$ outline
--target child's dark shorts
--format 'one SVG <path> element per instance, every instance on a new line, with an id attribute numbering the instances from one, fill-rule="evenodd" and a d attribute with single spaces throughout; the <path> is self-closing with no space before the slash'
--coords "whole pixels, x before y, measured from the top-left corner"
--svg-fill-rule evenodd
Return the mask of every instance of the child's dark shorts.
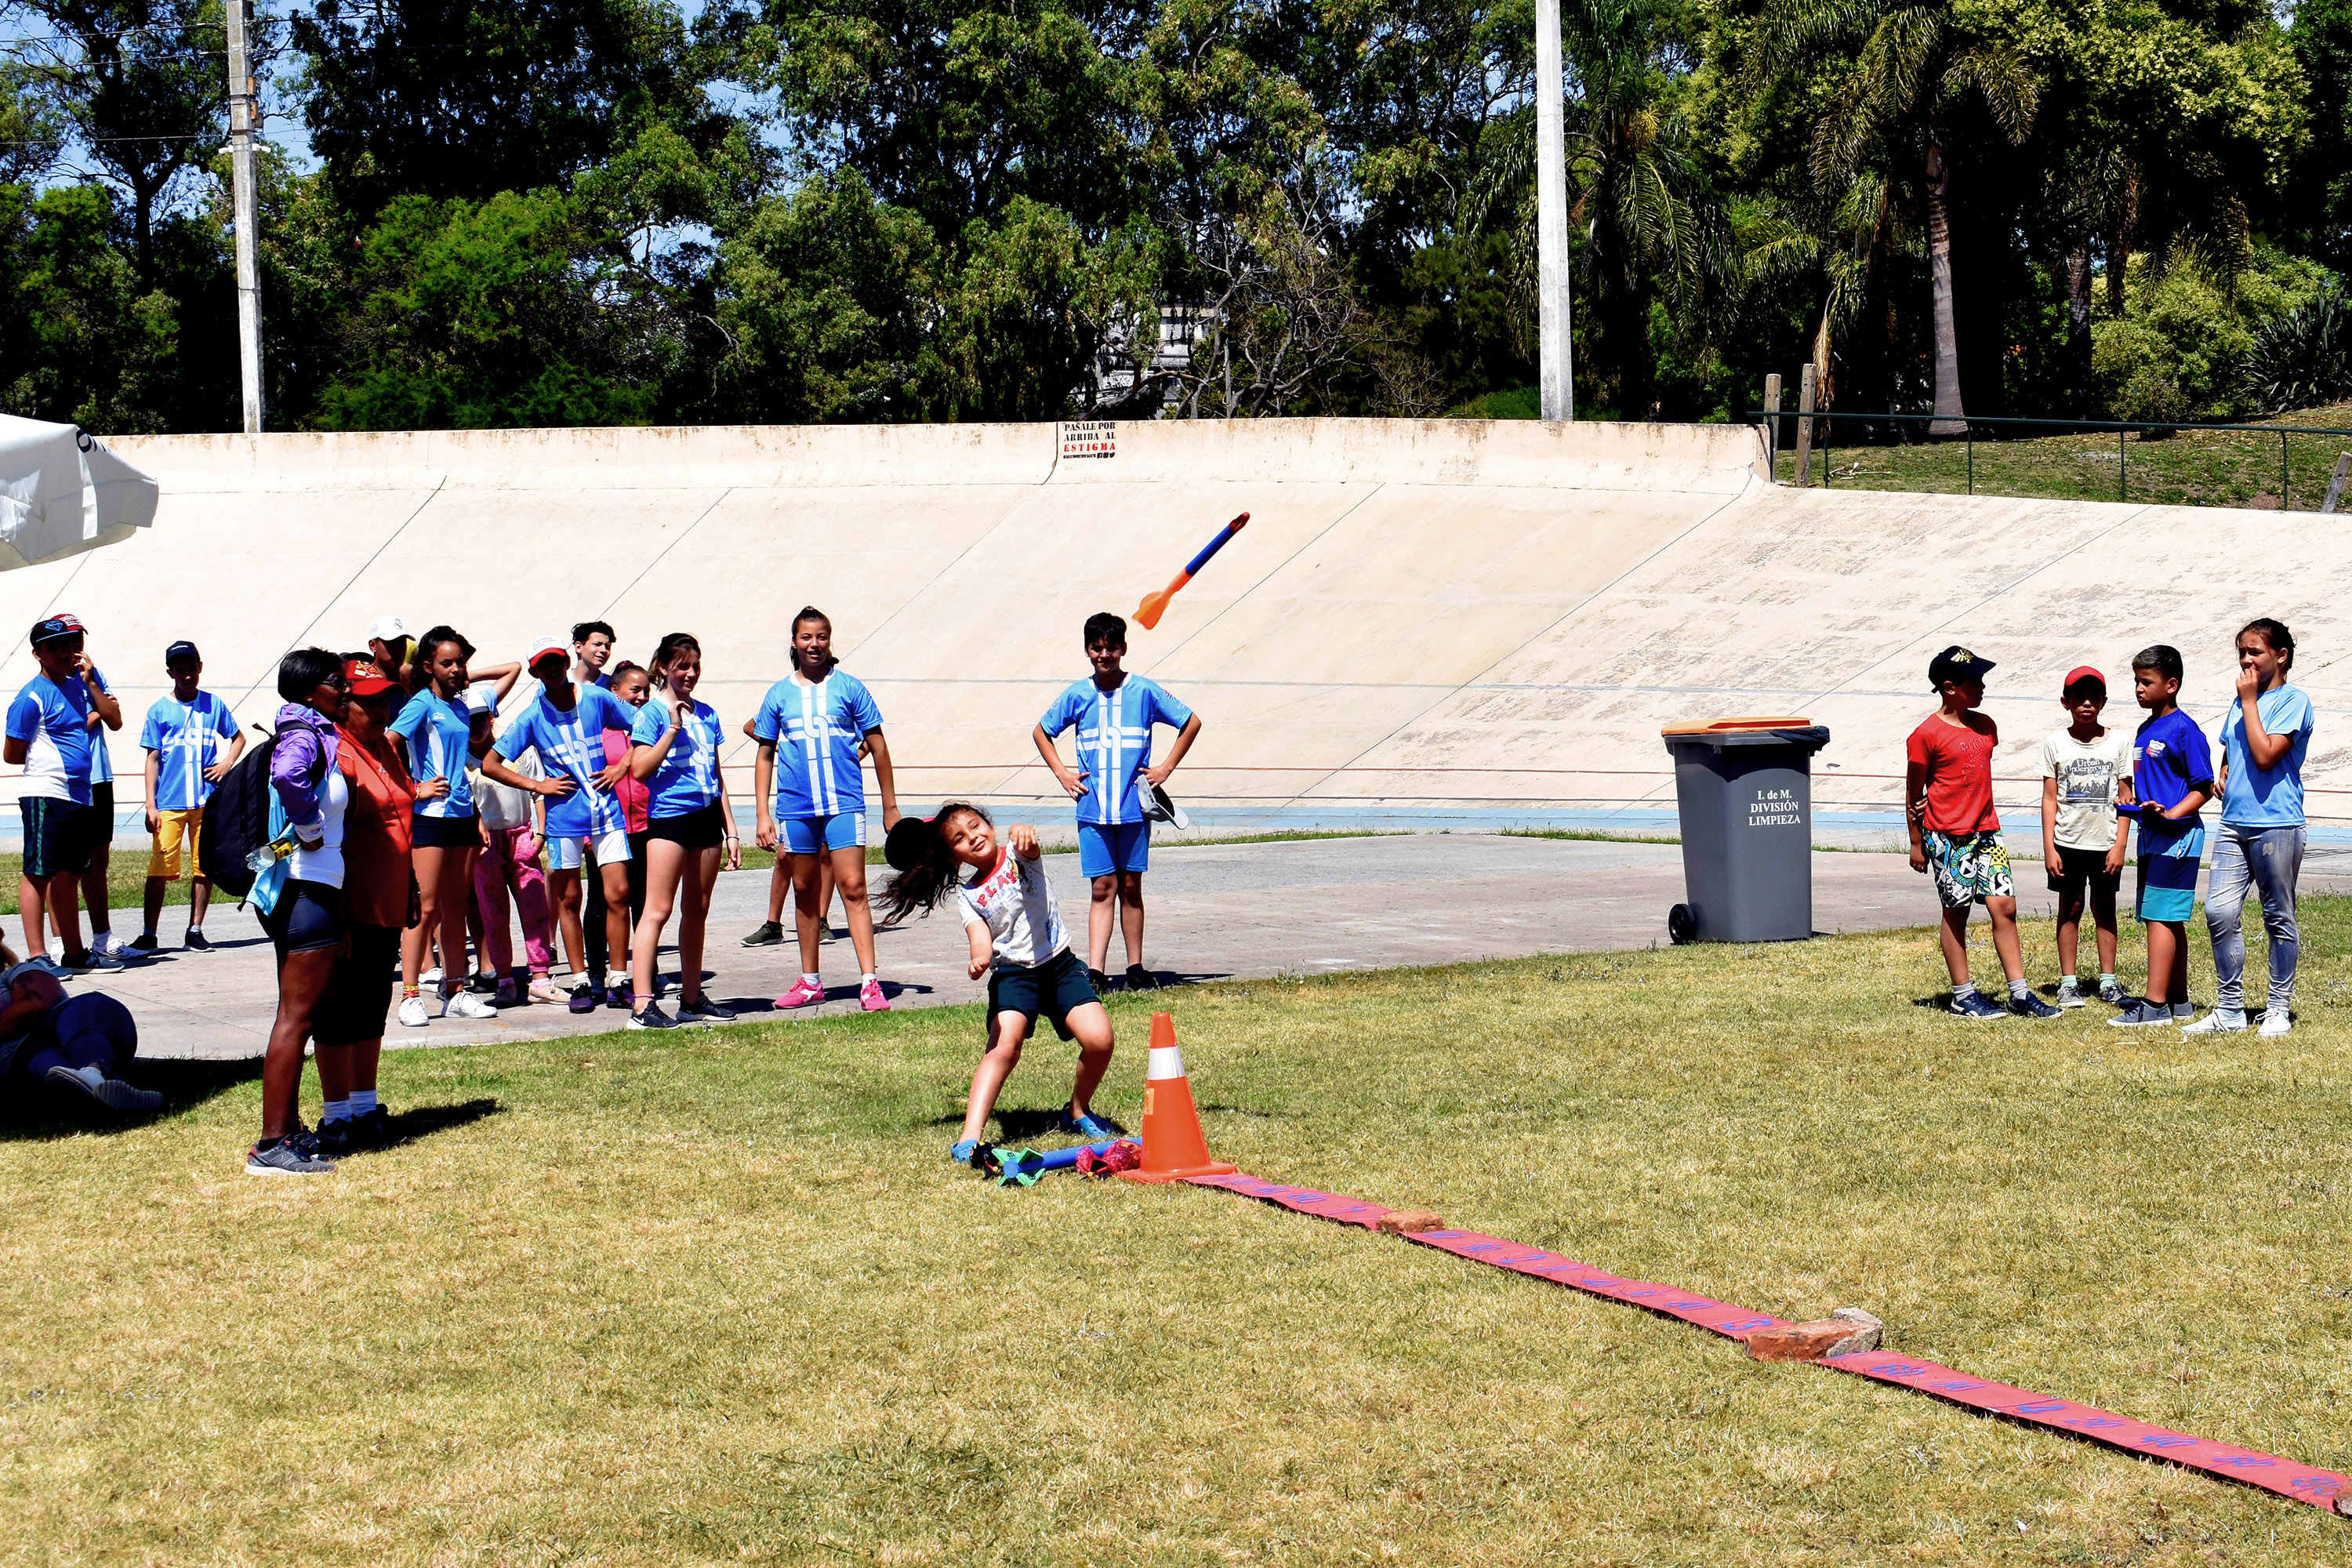
<path id="1" fill-rule="evenodd" d="M 1075 1038 L 1066 1022 L 1068 1012 L 1098 1000 L 1084 965 L 1066 946 L 1045 963 L 1031 967 L 1003 967 L 992 969 L 989 980 L 988 1015 L 992 1032 L 995 1016 L 1005 1012 L 1021 1013 L 1033 1023 L 1041 1013 L 1050 1020 L 1061 1040 Z"/>
<path id="2" fill-rule="evenodd" d="M 2084 898 L 2085 889 L 2094 893 L 2113 896 L 2119 890 L 2121 868 L 2110 873 L 2106 868 L 2107 850 L 2072 847 L 2059 845 L 2057 863 L 2046 866 L 2048 887 L 2069 904 Z"/>

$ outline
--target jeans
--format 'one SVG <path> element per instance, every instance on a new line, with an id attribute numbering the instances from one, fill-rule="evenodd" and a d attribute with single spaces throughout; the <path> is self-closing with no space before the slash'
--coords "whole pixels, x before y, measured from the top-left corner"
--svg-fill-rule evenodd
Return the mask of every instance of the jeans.
<path id="1" fill-rule="evenodd" d="M 136 1026 L 127 1008 L 111 995 L 91 993 L 68 998 L 41 1019 L 27 1040 L 26 1076 L 37 1079 L 56 1066 L 77 1068 L 94 1066 L 107 1078 L 118 1078 L 136 1055 Z"/>
<path id="2" fill-rule="evenodd" d="M 2217 977 L 2217 1010 L 2243 1012 L 2242 982 L 2246 953 L 2240 919 L 2250 884 L 2259 891 L 2269 945 L 2269 1006 L 2284 1009 L 2290 1004 L 2300 944 L 2294 910 L 2296 884 L 2305 850 L 2305 830 L 2302 826 L 2262 827 L 2240 826 L 2224 823 L 2215 831 L 2206 910 Z"/>

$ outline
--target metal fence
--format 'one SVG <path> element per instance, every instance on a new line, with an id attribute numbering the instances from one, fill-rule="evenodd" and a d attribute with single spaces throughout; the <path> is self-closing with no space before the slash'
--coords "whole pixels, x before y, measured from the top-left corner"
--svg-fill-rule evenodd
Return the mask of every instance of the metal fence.
<path id="1" fill-rule="evenodd" d="M 1930 437 L 1938 442 L 1957 442 L 1965 447 L 1965 493 L 1977 494 L 1977 448 L 1980 427 L 1991 440 L 2029 434 L 2050 436 L 2114 432 L 2116 444 L 2116 499 L 2130 500 L 2131 467 L 2127 437 L 2137 431 L 2143 442 L 2189 434 L 2238 434 L 2277 438 L 2279 446 L 2279 508 L 2289 509 L 2294 492 L 2290 445 L 2293 437 L 2324 437 L 2352 444 L 2352 428 L 2227 423 L 2067 420 L 2001 416 L 1963 416 L 1961 433 Z M 1761 423 L 1770 470 L 1778 479 L 1784 425 L 1797 427 L 1794 452 L 1805 468 L 1795 479 L 1800 485 L 1812 484 L 1811 455 L 1821 457 L 1821 485 L 1832 486 L 1832 439 L 1841 422 L 1863 431 L 1882 430 L 1902 442 L 1906 426 L 1953 423 L 1948 416 L 1927 414 L 1820 410 L 1751 409 L 1746 415 L 1750 424 Z M 2343 502 L 2352 450 L 2336 459 L 2320 510 L 2334 511 Z M 1889 442 L 1849 441 L 1848 447 L 1888 446 Z"/>

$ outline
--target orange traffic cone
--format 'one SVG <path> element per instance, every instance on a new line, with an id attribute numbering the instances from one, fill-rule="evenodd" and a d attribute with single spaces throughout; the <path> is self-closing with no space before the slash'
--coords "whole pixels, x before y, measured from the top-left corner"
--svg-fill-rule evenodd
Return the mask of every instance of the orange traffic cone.
<path id="1" fill-rule="evenodd" d="M 1237 1166 L 1210 1160 L 1176 1041 L 1171 1016 L 1166 1013 L 1153 1014 L 1142 1122 L 1142 1162 L 1139 1169 L 1119 1173 L 1120 1179 L 1160 1184 L 1191 1177 L 1234 1173 Z"/>

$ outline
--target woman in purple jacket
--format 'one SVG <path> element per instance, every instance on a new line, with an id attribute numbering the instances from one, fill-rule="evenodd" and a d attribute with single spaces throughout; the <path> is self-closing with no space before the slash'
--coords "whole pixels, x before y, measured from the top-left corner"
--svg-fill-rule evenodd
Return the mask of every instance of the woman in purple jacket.
<path id="1" fill-rule="evenodd" d="M 295 837 L 287 880 L 263 925 L 277 949 L 279 1002 L 263 1065 L 263 1135 L 247 1153 L 246 1170 L 256 1174 L 323 1174 L 335 1169 L 299 1118 L 300 1078 L 313 1016 L 331 979 L 343 938 L 341 907 L 343 830 L 349 787 L 337 763 L 337 725 L 350 691 L 341 657 L 313 647 L 289 653 L 281 661 L 277 684 L 282 700 L 270 761 L 270 782 Z"/>

